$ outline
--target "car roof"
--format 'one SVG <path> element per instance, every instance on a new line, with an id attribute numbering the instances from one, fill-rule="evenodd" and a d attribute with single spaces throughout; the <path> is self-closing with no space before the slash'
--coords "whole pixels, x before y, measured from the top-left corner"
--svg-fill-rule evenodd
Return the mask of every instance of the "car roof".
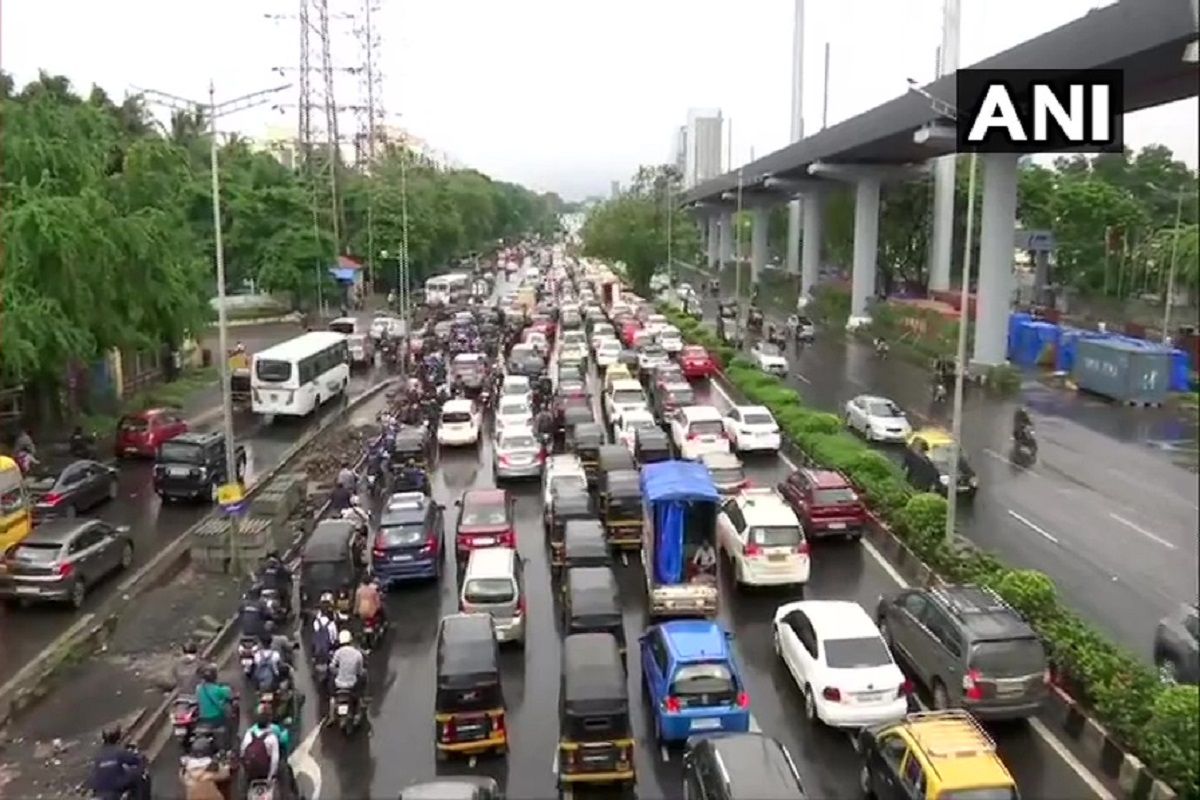
<path id="1" fill-rule="evenodd" d="M 171 413 L 173 409 L 162 407 L 153 407 L 125 414 L 123 418 L 132 419 L 147 419 L 167 413 Z"/>
<path id="2" fill-rule="evenodd" d="M 841 488 L 850 486 L 849 481 L 839 472 L 834 470 L 810 468 L 804 470 L 807 477 L 815 488 L 824 489 Z"/>
<path id="3" fill-rule="evenodd" d="M 620 418 L 623 425 L 632 420 L 643 421 L 647 420 L 654 421 L 654 417 L 652 413 L 643 407 L 636 407 L 628 410 L 621 414 Z"/>
<path id="4" fill-rule="evenodd" d="M 749 732 L 704 737 L 719 758 L 735 796 L 753 797 L 757 800 L 793 800 L 801 795 L 796 794 L 797 777 L 794 772 L 794 767 L 782 744 L 766 734 Z"/>
<path id="5" fill-rule="evenodd" d="M 799 524 L 794 511 L 784 498 L 773 487 L 754 487 L 742 489 L 737 496 L 738 504 L 748 525 L 764 524 L 771 525 Z"/>
<path id="6" fill-rule="evenodd" d="M 613 391 L 630 390 L 636 390 L 640 391 L 643 389 L 642 385 L 638 380 L 631 378 L 618 378 L 612 382 L 611 387 Z"/>
<path id="7" fill-rule="evenodd" d="M 762 405 L 741 405 L 735 406 L 735 410 L 744 415 L 753 413 L 758 414 L 765 414 L 771 417 L 771 413 L 767 407 Z"/>
<path id="8" fill-rule="evenodd" d="M 790 610 L 800 610 L 807 616 L 819 638 L 878 637 L 880 633 L 868 612 L 857 602 L 844 600 L 805 600 L 787 604 Z"/>
<path id="9" fill-rule="evenodd" d="M 530 379 L 526 376 L 521 375 L 507 374 L 504 378 L 503 385 L 514 384 L 519 384 L 530 385 Z"/>
<path id="10" fill-rule="evenodd" d="M 478 488 L 476 489 L 470 489 L 464 492 L 462 499 L 463 506 L 479 504 L 480 505 L 491 505 L 504 503 L 507 499 L 507 493 L 504 489 L 486 488 Z"/>
<path id="11" fill-rule="evenodd" d="M 484 355 L 480 353 L 459 353 L 453 357 L 453 362 L 475 362 L 483 360 Z"/>
<path id="12" fill-rule="evenodd" d="M 516 551 L 507 547 L 486 547 L 474 549 L 470 552 L 464 578 L 468 579 L 474 577 L 495 577 L 501 575 L 511 574 L 516 556 Z"/>
<path id="13" fill-rule="evenodd" d="M 512 437 L 521 436 L 534 437 L 536 432 L 528 425 L 519 426 L 511 425 L 505 427 L 499 431 L 499 439 L 502 441 Z"/>
<path id="14" fill-rule="evenodd" d="M 967 629 L 975 640 L 1002 640 L 1031 637 L 1036 635 L 1024 618 L 991 591 L 975 585 L 954 584 L 932 588 L 929 593 L 941 602 L 962 626 Z"/>
<path id="15" fill-rule="evenodd" d="M 892 403 L 893 401 L 888 398 L 876 395 L 868 394 L 861 394 L 852 399 L 856 401 L 861 401 L 865 403 L 880 402 Z"/>
<path id="16" fill-rule="evenodd" d="M 675 620 L 658 625 L 669 648 L 677 661 L 687 663 L 704 662 L 718 660 L 728 660 L 730 656 L 729 643 L 725 633 L 717 623 L 706 620 Z"/>
<path id="17" fill-rule="evenodd" d="M 1000 786 L 1016 784 L 997 753 L 994 741 L 966 710 L 955 709 L 948 711 L 911 714 L 897 724 L 899 728 L 904 728 L 937 773 L 943 790 L 989 785 Z"/>
<path id="18" fill-rule="evenodd" d="M 93 519 L 51 519 L 40 524 L 26 536 L 20 540 L 19 545 L 32 544 L 51 545 L 49 544 L 60 545 L 72 538 L 83 529 L 89 527 L 97 521 Z"/>
<path id="19" fill-rule="evenodd" d="M 448 401 L 443 405 L 442 412 L 469 412 L 473 411 L 474 405 L 472 401 L 464 398 L 456 398 Z"/>
<path id="20" fill-rule="evenodd" d="M 689 421 L 721 420 L 722 416 L 718 410 L 713 406 L 709 405 L 693 405 L 691 406 L 686 406 L 680 409 Z"/>

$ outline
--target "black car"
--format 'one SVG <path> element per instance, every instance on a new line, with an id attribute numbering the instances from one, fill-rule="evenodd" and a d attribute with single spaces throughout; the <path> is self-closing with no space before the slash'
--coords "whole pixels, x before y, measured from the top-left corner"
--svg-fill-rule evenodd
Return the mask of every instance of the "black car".
<path id="1" fill-rule="evenodd" d="M 792 758 L 785 747 L 776 740 L 761 733 L 734 733 L 692 737 L 687 741 L 683 762 L 684 797 L 708 800 L 758 800 L 762 798 L 803 800 L 807 796 Z"/>
<path id="2" fill-rule="evenodd" d="M 165 500 L 183 498 L 195 500 L 209 498 L 215 500 L 219 487 L 233 480 L 242 481 L 245 472 L 246 454 L 244 446 L 236 444 L 235 455 L 236 476 L 228 476 L 226 464 L 226 442 L 222 432 L 201 433 L 189 432 L 175 437 L 161 444 L 156 455 L 153 480 L 156 493 Z"/>
<path id="3" fill-rule="evenodd" d="M 115 468 L 87 459 L 70 462 L 60 466 L 37 469 L 27 481 L 27 486 L 34 501 L 33 514 L 35 522 L 55 517 L 74 518 L 79 512 L 88 510 L 117 497 L 119 489 L 118 472 Z"/>
<path id="4" fill-rule="evenodd" d="M 947 495 L 954 448 L 940 444 L 930 446 L 919 436 L 915 436 L 905 450 L 903 466 L 905 476 L 911 485 L 921 491 L 932 492 Z M 969 499 L 975 496 L 978 485 L 978 479 L 966 459 L 962 449 L 958 447 L 958 494 Z"/>

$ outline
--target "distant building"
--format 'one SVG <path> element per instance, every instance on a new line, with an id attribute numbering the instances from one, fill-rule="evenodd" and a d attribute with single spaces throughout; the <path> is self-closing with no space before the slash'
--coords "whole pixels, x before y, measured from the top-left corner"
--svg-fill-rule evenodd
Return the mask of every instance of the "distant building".
<path id="1" fill-rule="evenodd" d="M 673 141 L 672 158 L 672 162 L 678 172 L 681 176 L 686 174 L 688 159 L 688 126 L 685 125 L 678 128 L 674 135 Z"/>
<path id="2" fill-rule="evenodd" d="M 620 196 L 621 192 L 621 188 L 620 181 L 614 179 L 611 183 L 611 187 L 610 194 L 611 199 L 616 199 Z"/>
<path id="3" fill-rule="evenodd" d="M 685 137 L 685 162 L 683 172 L 685 187 L 689 188 L 721 175 L 722 169 L 722 144 L 724 124 L 721 111 L 717 109 L 691 109 L 688 113 L 688 120 Z"/>

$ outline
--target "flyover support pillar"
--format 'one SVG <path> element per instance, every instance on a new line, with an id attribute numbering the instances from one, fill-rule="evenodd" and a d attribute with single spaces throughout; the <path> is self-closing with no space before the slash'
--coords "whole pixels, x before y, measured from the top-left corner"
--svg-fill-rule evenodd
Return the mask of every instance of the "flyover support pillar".
<path id="1" fill-rule="evenodd" d="M 719 222 L 719 242 L 718 269 L 729 263 L 733 260 L 733 215 L 729 212 L 725 212 L 720 215 Z"/>
<path id="2" fill-rule="evenodd" d="M 847 323 L 852 328 L 869 322 L 869 304 L 876 291 L 876 283 L 880 196 L 881 182 L 879 177 L 864 175 L 856 181 L 852 279 L 850 312 Z"/>
<path id="3" fill-rule="evenodd" d="M 719 224 L 717 215 L 711 215 L 707 217 L 707 223 L 706 227 L 707 233 L 706 238 L 707 268 L 711 270 L 716 268 L 719 261 Z"/>
<path id="4" fill-rule="evenodd" d="M 799 298 L 801 305 L 805 304 L 817 282 L 820 265 L 821 247 L 823 238 L 822 221 L 823 194 L 819 191 L 814 191 L 805 197 L 803 205 L 803 232 L 801 262 L 801 280 Z"/>
<path id="5" fill-rule="evenodd" d="M 1013 154 L 982 154 L 982 199 L 979 259 L 979 273 L 977 297 L 974 348 L 972 366 L 984 368 L 1006 363 L 1008 319 L 1012 292 L 1013 247 L 1016 215 L 1017 185 L 1017 156 Z"/>
<path id="6" fill-rule="evenodd" d="M 933 220 L 930 253 L 928 288 L 932 291 L 945 291 L 950 290 L 954 219 L 956 155 L 948 155 L 935 161 L 935 176 L 933 206 Z"/>
<path id="7" fill-rule="evenodd" d="M 801 269 L 801 238 L 802 222 L 806 205 L 804 196 L 800 195 L 791 201 L 788 208 L 788 220 L 786 258 L 786 271 L 793 275 L 799 273 Z"/>
<path id="8" fill-rule="evenodd" d="M 755 207 L 752 212 L 751 259 L 751 270 L 750 281 L 752 286 L 757 286 L 760 278 L 761 272 L 767 261 L 768 231 L 769 221 L 769 209 L 765 207 Z"/>

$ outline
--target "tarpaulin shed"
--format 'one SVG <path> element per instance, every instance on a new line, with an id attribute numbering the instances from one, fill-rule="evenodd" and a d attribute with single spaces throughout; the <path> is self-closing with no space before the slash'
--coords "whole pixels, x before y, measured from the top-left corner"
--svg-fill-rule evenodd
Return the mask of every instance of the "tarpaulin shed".
<path id="1" fill-rule="evenodd" d="M 686 461 L 665 461 L 646 465 L 642 470 L 642 487 L 645 500 L 651 504 L 666 501 L 700 501 L 717 502 L 720 498 L 706 467 L 699 463 Z"/>

